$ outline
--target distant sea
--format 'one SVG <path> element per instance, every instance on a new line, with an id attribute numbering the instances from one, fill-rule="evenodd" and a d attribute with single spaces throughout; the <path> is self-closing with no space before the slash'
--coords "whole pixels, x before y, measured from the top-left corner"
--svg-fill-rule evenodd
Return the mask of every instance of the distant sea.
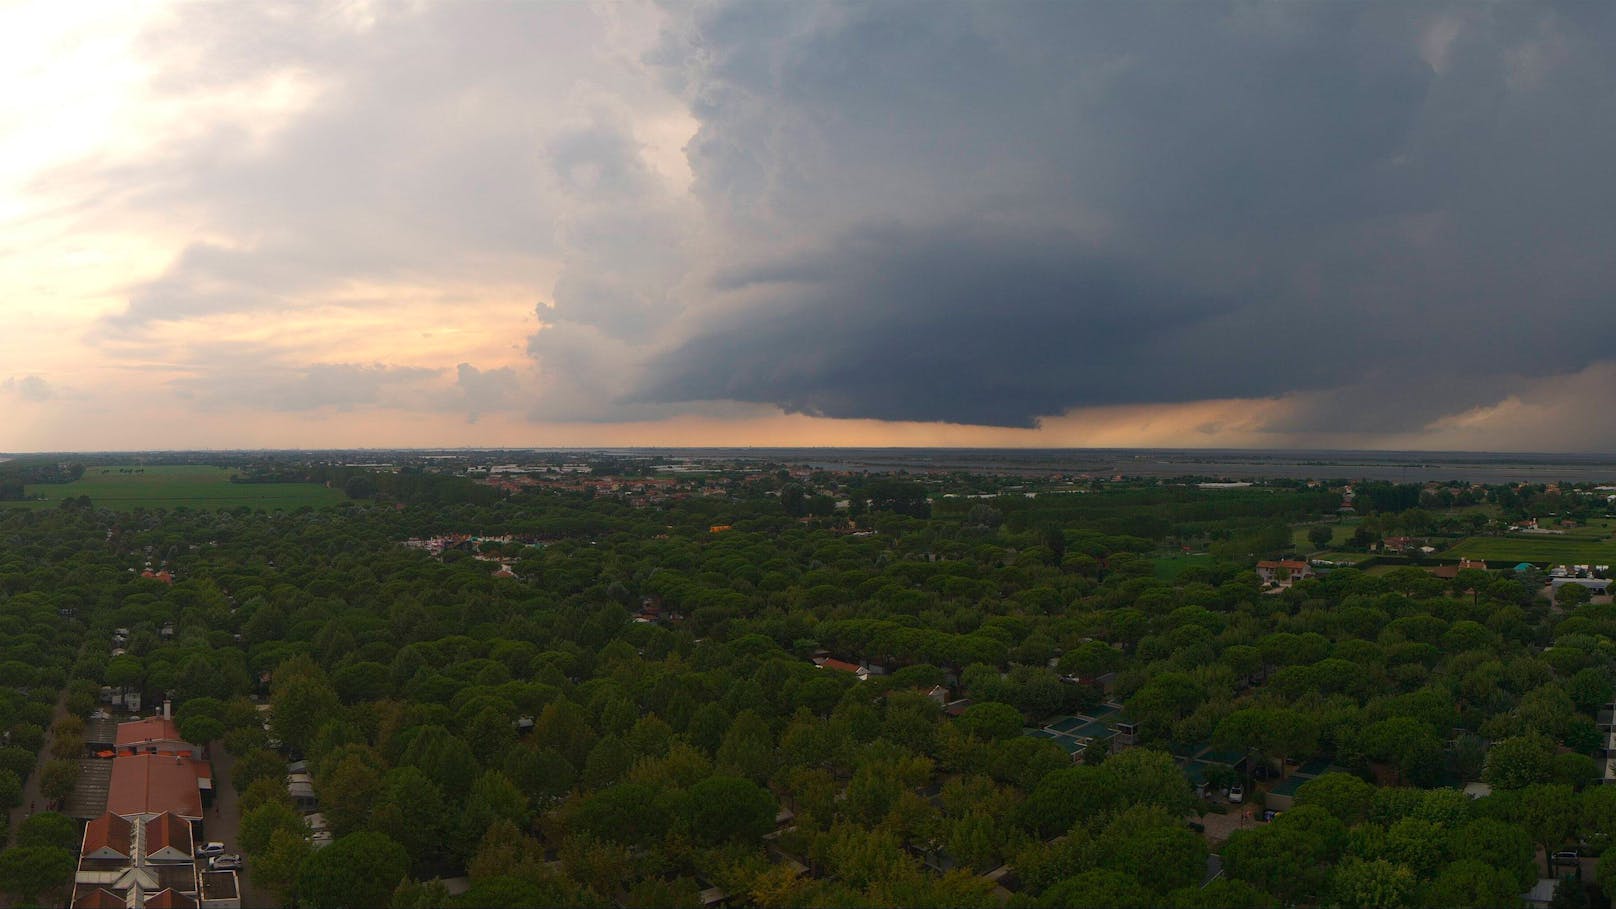
<path id="1" fill-rule="evenodd" d="M 1315 450 L 1021 449 L 925 449 L 729 448 L 725 449 L 632 449 L 623 453 L 696 458 L 755 459 L 804 465 L 823 470 L 930 473 L 966 472 L 1037 476 L 1056 474 L 1086 474 L 1092 476 L 1170 477 L 1197 476 L 1223 480 L 1249 480 L 1269 478 L 1375 480 L 1398 482 L 1459 481 L 1486 483 L 1537 482 L 1616 482 L 1616 454 L 1582 454 Z"/>

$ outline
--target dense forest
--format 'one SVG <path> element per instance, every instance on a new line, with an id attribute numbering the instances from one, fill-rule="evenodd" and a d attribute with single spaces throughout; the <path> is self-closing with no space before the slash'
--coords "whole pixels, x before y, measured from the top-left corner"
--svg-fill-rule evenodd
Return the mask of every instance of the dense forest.
<path id="1" fill-rule="evenodd" d="M 1467 570 L 1445 580 L 1412 566 L 1377 575 L 1345 567 L 1266 592 L 1253 564 L 1289 548 L 1293 525 L 1335 515 L 1341 494 L 1303 484 L 1235 490 L 1121 483 L 1041 496 L 948 497 L 908 480 L 795 478 L 766 472 L 717 495 L 637 507 L 610 495 L 536 489 L 507 497 L 405 474 L 354 483 L 349 504 L 321 511 L 0 509 L 0 801 L 14 801 L 31 772 L 69 789 L 71 770 L 34 763 L 58 696 L 83 716 L 104 684 L 173 699 L 184 736 L 229 751 L 243 807 L 241 841 L 252 882 L 302 906 L 758 905 L 763 906 L 1515 906 L 1566 850 L 1597 856 L 1616 832 L 1616 787 L 1601 786 L 1616 605 L 1549 601 L 1509 572 Z M 24 898 L 76 842 L 35 831 L 0 853 L 0 886 Z M 1110 703 L 1132 731 L 1075 753 L 1032 731 L 1056 716 L 1105 714 Z M 335 841 L 317 848 L 283 785 L 288 758 L 306 760 Z M 1557 888 L 1562 906 L 1600 901 L 1616 867 L 1601 861 L 1586 881 Z M 1286 808 L 1264 815 L 1266 794 L 1304 777 Z M 1170 577 L 1157 569 L 1160 553 L 1203 553 Z M 1382 491 L 1388 521 L 1421 501 Z M 436 554 L 403 542 L 459 534 Z M 346 485 L 359 473 L 286 471 Z M 117 627 L 130 630 L 121 656 L 106 646 Z M 153 566 L 172 572 L 173 584 L 140 575 Z M 452 897 L 443 880 L 461 878 L 470 888 Z"/>

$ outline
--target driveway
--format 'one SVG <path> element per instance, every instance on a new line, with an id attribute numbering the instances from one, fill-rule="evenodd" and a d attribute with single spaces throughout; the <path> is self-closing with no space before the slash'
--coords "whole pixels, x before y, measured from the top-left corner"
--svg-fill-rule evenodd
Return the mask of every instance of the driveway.
<path id="1" fill-rule="evenodd" d="M 212 807 L 207 810 L 203 824 L 204 834 L 203 841 L 219 841 L 225 844 L 226 852 L 240 853 L 239 836 L 240 818 L 239 799 L 229 777 L 235 759 L 224 748 L 220 741 L 209 745 L 214 771 L 214 799 Z M 244 909 L 256 909 L 280 906 L 280 901 L 273 894 L 255 887 L 251 878 L 251 861 L 245 873 L 237 874 Z"/>

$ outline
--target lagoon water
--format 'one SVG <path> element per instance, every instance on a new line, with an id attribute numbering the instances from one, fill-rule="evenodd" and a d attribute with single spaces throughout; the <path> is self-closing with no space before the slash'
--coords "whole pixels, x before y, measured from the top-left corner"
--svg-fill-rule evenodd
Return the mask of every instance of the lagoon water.
<path id="1" fill-rule="evenodd" d="M 806 465 L 819 469 L 845 471 L 973 472 L 1041 476 L 1056 474 L 1100 476 L 1169 477 L 1193 476 L 1211 479 L 1244 480 L 1270 478 L 1372 480 L 1399 482 L 1463 481 L 1495 484 L 1521 482 L 1587 482 L 1616 484 L 1616 454 L 1590 454 L 1307 450 L 1043 449 L 939 449 L 729 448 L 725 449 L 639 449 L 633 453 L 692 458 L 753 459 Z"/>

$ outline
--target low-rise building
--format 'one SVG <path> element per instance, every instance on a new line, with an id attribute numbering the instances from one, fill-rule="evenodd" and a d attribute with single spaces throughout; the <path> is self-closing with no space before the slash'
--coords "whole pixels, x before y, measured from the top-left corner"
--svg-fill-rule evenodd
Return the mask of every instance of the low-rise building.
<path id="1" fill-rule="evenodd" d="M 190 820 L 165 812 L 144 820 L 134 819 L 109 813 L 88 823 L 84 831 L 79 865 L 75 873 L 74 908 L 103 906 L 196 909 L 202 889 Z"/>
<path id="2" fill-rule="evenodd" d="M 115 746 L 120 754 L 154 754 L 183 755 L 192 759 L 201 759 L 202 747 L 183 740 L 175 722 L 167 716 L 168 706 L 165 701 L 164 715 L 156 716 L 119 724 L 116 731 Z"/>
<path id="3" fill-rule="evenodd" d="M 132 819 L 146 819 L 168 812 L 190 821 L 200 821 L 203 816 L 201 793 L 201 782 L 206 779 L 211 789 L 211 775 L 204 764 L 182 755 L 137 754 L 114 757 L 108 797 L 108 811 L 119 816 Z"/>
<path id="4" fill-rule="evenodd" d="M 1294 581 L 1312 577 L 1314 573 L 1311 567 L 1306 561 L 1296 560 L 1265 560 L 1257 563 L 1256 571 L 1263 584 L 1277 584 L 1281 586 L 1287 586 Z"/>
<path id="5" fill-rule="evenodd" d="M 868 667 L 829 657 L 817 657 L 812 661 L 820 668 L 849 673 L 855 675 L 862 681 L 867 680 L 872 673 Z"/>

